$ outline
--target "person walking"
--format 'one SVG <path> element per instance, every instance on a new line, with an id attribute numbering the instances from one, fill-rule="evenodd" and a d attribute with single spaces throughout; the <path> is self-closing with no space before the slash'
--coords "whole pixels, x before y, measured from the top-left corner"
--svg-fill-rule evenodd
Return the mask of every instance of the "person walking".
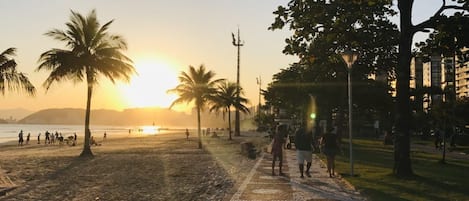
<path id="1" fill-rule="evenodd" d="M 45 144 L 50 144 L 50 134 L 47 130 L 45 133 Z"/>
<path id="2" fill-rule="evenodd" d="M 321 144 L 325 147 L 324 148 L 323 152 L 326 157 L 327 161 L 327 170 L 329 174 L 329 177 L 333 177 L 335 174 L 335 155 L 338 153 L 339 149 L 339 143 L 335 128 L 334 128 L 323 136 Z"/>
<path id="3" fill-rule="evenodd" d="M 439 129 L 436 129 L 435 134 L 435 142 L 434 140 L 435 149 L 440 150 L 442 149 L 442 146 L 441 146 L 443 139 L 442 141 L 442 137 Z"/>
<path id="4" fill-rule="evenodd" d="M 21 130 L 18 135 L 18 139 L 19 137 L 18 142 L 18 146 L 22 146 L 23 144 L 24 139 L 23 136 L 23 131 Z"/>
<path id="5" fill-rule="evenodd" d="M 277 158 L 279 162 L 279 175 L 282 176 L 285 174 L 282 172 L 283 160 L 283 145 L 285 141 L 284 137 L 287 131 L 286 125 L 279 125 L 276 132 L 274 133 L 273 137 L 271 153 L 272 155 L 272 176 L 275 176 L 275 165 Z"/>
<path id="6" fill-rule="evenodd" d="M 186 140 L 189 140 L 189 131 L 186 127 L 185 136 L 186 134 Z"/>
<path id="7" fill-rule="evenodd" d="M 29 144 L 31 134 L 29 132 L 26 138 L 26 145 L 30 145 Z"/>
<path id="8" fill-rule="evenodd" d="M 308 132 L 304 124 L 300 126 L 300 128 L 296 131 L 295 136 L 295 144 L 297 152 L 297 159 L 299 167 L 300 172 L 301 176 L 299 177 L 304 178 L 304 172 L 305 172 L 306 176 L 311 178 L 310 170 L 312 162 L 312 132 Z M 304 170 L 304 163 L 306 160 L 306 171 L 305 171 Z"/>
<path id="9" fill-rule="evenodd" d="M 40 138 L 41 134 L 40 132 L 37 136 L 37 144 L 40 144 Z"/>

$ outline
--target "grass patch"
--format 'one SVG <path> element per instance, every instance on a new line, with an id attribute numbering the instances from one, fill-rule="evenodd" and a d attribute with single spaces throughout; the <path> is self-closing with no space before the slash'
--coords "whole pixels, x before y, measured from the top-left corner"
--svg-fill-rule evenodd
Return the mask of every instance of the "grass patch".
<path id="1" fill-rule="evenodd" d="M 393 163 L 393 145 L 383 145 L 382 141 L 373 139 L 354 139 L 353 151 L 354 163 L 354 173 L 360 175 L 357 177 L 347 177 L 346 179 L 371 200 L 467 200 L 469 196 L 467 189 L 468 178 L 466 173 L 469 168 L 469 161 L 447 158 L 447 164 L 442 164 L 437 161 L 442 158 L 439 154 L 435 154 L 417 151 L 411 153 L 412 163 L 412 167 L 416 176 L 410 179 L 400 179 L 395 177 L 392 173 Z M 337 171 L 346 174 L 350 174 L 350 168 L 348 147 L 348 143 L 344 143 L 342 147 L 343 154 L 337 156 L 336 161 Z"/>

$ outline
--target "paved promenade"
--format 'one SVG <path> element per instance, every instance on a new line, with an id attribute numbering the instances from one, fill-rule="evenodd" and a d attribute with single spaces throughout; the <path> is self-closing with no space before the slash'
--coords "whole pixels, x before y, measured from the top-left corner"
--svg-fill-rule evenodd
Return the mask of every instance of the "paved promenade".
<path id="1" fill-rule="evenodd" d="M 313 161 L 311 169 L 312 177 L 300 178 L 299 169 L 296 160 L 296 150 L 285 150 L 284 157 L 283 171 L 286 176 L 271 176 L 271 166 L 272 156 L 268 153 L 263 153 L 245 180 L 231 199 L 233 201 L 274 200 L 281 201 L 324 200 L 366 200 L 360 194 L 348 185 L 345 181 L 340 178 L 330 178 L 322 161 L 318 158 L 316 154 L 313 155 Z M 276 174 L 278 174 L 278 169 L 276 166 Z"/>

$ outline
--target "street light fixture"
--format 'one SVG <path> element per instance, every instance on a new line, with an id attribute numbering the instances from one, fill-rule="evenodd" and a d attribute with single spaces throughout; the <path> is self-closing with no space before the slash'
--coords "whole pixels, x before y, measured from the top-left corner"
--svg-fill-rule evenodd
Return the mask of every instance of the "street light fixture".
<path id="1" fill-rule="evenodd" d="M 350 167 L 351 171 L 350 176 L 354 176 L 353 160 L 352 145 L 352 93 L 351 80 L 351 76 L 352 66 L 358 57 L 358 54 L 354 52 L 350 51 L 344 51 L 341 55 L 343 59 L 347 65 L 348 71 L 348 108 L 349 112 L 348 116 L 349 124 L 349 141 Z"/>

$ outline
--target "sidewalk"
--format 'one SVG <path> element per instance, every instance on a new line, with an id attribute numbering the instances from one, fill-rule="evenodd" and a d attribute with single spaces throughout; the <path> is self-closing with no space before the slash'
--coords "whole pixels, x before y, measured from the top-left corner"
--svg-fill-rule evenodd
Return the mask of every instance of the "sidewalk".
<path id="1" fill-rule="evenodd" d="M 296 201 L 311 200 L 366 200 L 360 194 L 348 185 L 348 183 L 339 178 L 330 178 L 322 161 L 318 158 L 316 154 L 313 154 L 313 161 L 311 169 L 312 178 L 300 178 L 299 169 L 296 160 L 296 150 L 284 150 L 284 157 L 283 171 L 286 176 L 271 176 L 271 166 L 272 156 L 268 153 L 262 153 L 256 164 L 250 172 L 245 180 L 231 199 L 231 201 L 266 200 L 283 200 L 288 201 L 292 200 Z M 276 166 L 276 172 L 278 175 L 278 169 Z"/>

